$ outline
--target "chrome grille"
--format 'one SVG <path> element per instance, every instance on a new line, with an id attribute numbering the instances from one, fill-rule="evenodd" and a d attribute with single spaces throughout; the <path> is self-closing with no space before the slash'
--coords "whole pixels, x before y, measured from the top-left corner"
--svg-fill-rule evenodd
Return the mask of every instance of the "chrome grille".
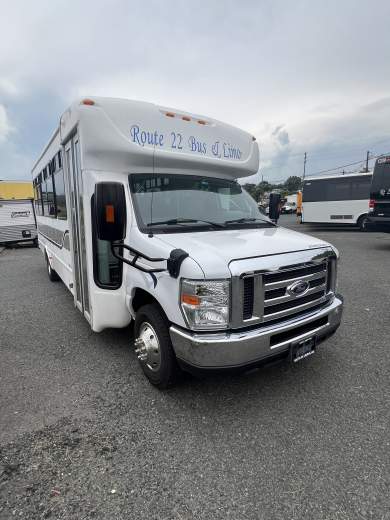
<path id="1" fill-rule="evenodd" d="M 257 273 L 252 275 L 247 275 L 243 278 L 242 293 L 242 319 L 247 321 L 253 319 L 254 308 L 259 308 L 257 299 L 262 298 L 261 306 L 262 312 L 259 316 L 261 322 L 268 322 L 274 320 L 279 320 L 311 309 L 326 301 L 329 288 L 328 266 L 330 265 L 326 259 L 318 263 L 312 262 L 288 267 L 270 272 Z M 308 281 L 308 289 L 301 295 L 295 295 L 288 292 L 288 288 L 297 281 Z M 256 292 L 256 287 L 262 289 Z"/>
<path id="2" fill-rule="evenodd" d="M 325 300 L 327 290 L 328 262 L 325 260 L 318 264 L 313 263 L 309 264 L 300 265 L 270 273 L 263 273 L 264 301 L 264 307 L 263 322 L 268 321 L 293 314 L 310 308 Z M 288 287 L 298 280 L 308 282 L 308 288 L 301 296 L 288 293 Z"/>

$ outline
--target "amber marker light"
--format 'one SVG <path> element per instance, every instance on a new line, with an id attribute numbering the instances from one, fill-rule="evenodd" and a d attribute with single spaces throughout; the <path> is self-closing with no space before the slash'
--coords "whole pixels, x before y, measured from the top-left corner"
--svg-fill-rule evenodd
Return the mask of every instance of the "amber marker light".
<path id="1" fill-rule="evenodd" d="M 112 205 L 107 205 L 105 206 L 106 222 L 109 223 L 114 223 L 115 221 L 114 210 L 114 206 Z"/>
<path id="2" fill-rule="evenodd" d="M 175 114 L 171 112 L 167 112 L 165 115 L 168 117 L 170 117 L 174 118 L 175 116 Z"/>
<path id="3" fill-rule="evenodd" d="M 182 302 L 186 304 L 196 306 L 200 305 L 200 300 L 198 296 L 187 294 L 182 294 Z"/>
<path id="4" fill-rule="evenodd" d="M 81 104 L 89 106 L 91 106 L 95 105 L 95 102 L 91 99 L 87 98 L 82 100 Z"/>
<path id="5" fill-rule="evenodd" d="M 187 121 L 191 121 L 191 118 L 187 116 L 182 116 L 182 120 Z"/>

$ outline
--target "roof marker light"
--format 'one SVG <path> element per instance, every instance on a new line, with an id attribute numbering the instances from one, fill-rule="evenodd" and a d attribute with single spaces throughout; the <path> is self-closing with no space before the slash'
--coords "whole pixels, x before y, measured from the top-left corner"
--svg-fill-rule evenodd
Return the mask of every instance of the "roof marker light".
<path id="1" fill-rule="evenodd" d="M 191 118 L 187 116 L 182 116 L 182 120 L 187 121 L 191 121 Z"/>
<path id="2" fill-rule="evenodd" d="M 95 102 L 91 99 L 87 98 L 82 100 L 81 104 L 91 106 L 95 105 Z"/>
<path id="3" fill-rule="evenodd" d="M 198 120 L 198 122 L 197 120 L 198 124 L 205 125 L 207 124 L 206 121 L 202 120 Z"/>
<path id="4" fill-rule="evenodd" d="M 175 117 L 175 114 L 171 112 L 167 112 L 165 115 L 168 117 Z"/>

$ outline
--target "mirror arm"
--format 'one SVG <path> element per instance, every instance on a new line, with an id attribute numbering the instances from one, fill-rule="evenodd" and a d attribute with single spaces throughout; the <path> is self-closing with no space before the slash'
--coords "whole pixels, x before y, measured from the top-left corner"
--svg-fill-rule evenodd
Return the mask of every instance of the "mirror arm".
<path id="1" fill-rule="evenodd" d="M 162 272 L 168 270 L 165 268 L 153 268 L 149 269 L 136 265 L 136 263 L 139 258 L 144 259 L 148 261 L 155 262 L 159 262 L 166 261 L 166 259 L 160 258 L 151 258 L 128 246 L 124 244 L 116 244 L 111 241 L 111 251 L 114 257 L 129 265 L 138 269 L 146 273 Z M 115 248 L 120 248 L 120 247 L 124 248 L 130 252 L 135 257 L 131 260 L 128 260 L 122 256 L 121 256 L 116 252 Z"/>

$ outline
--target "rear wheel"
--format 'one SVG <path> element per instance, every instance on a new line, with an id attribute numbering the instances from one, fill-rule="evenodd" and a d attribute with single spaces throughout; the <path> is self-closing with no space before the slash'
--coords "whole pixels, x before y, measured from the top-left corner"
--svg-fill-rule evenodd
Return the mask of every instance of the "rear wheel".
<path id="1" fill-rule="evenodd" d="M 369 222 L 370 222 L 368 217 L 367 215 L 363 215 L 361 216 L 360 216 L 357 222 L 357 224 L 360 230 L 364 232 L 368 231 Z"/>
<path id="2" fill-rule="evenodd" d="M 55 282 L 60 280 L 59 276 L 58 275 L 54 269 L 52 269 L 50 262 L 48 258 L 48 256 L 46 253 L 46 259 L 48 276 L 50 280 L 50 281 Z"/>
<path id="3" fill-rule="evenodd" d="M 169 333 L 169 325 L 165 317 L 159 307 L 155 304 L 148 304 L 143 306 L 138 310 L 135 321 L 135 351 L 142 369 L 149 381 L 160 389 L 164 389 L 172 385 L 175 381 L 180 371 L 173 349 Z"/>

